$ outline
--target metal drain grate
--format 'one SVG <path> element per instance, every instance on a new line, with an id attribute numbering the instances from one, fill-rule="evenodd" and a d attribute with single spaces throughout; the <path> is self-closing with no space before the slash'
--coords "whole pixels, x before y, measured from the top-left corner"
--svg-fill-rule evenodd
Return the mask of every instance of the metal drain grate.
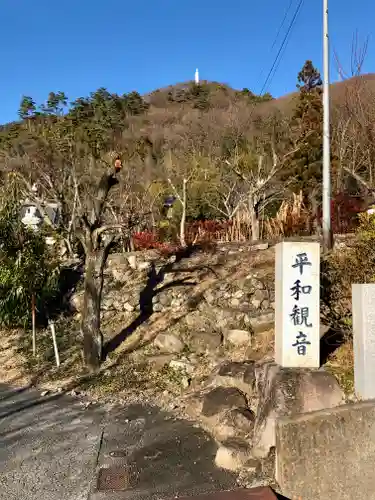
<path id="1" fill-rule="evenodd" d="M 118 467 L 101 468 L 98 473 L 97 490 L 100 491 L 125 491 L 129 488 L 130 484 L 130 476 L 128 468 Z"/>

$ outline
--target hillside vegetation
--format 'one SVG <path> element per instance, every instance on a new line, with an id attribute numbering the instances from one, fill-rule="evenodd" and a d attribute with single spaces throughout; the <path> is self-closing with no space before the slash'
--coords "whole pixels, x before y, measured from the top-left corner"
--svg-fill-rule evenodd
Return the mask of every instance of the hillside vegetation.
<path id="1" fill-rule="evenodd" d="M 269 95 L 257 96 L 248 89 L 238 91 L 220 83 L 204 82 L 198 85 L 188 82 L 155 91 L 143 97 L 136 92 L 121 95 L 113 94 L 102 88 L 69 104 L 65 92 L 51 92 L 44 103 L 37 105 L 30 96 L 24 96 L 19 109 L 20 121 L 4 125 L 0 131 L 0 164 L 3 213 L 8 214 L 25 198 L 34 201 L 47 223 L 46 232 L 65 244 L 68 253 L 82 256 L 85 268 L 84 283 L 85 304 L 81 320 L 85 363 L 95 369 L 103 358 L 103 337 L 100 330 L 101 299 L 106 261 L 112 248 L 156 247 L 168 253 L 188 251 L 191 244 L 209 240 L 243 241 L 300 234 L 310 234 L 319 231 L 321 213 L 322 149 L 322 83 L 319 72 L 310 60 L 306 62 L 297 76 L 297 93 L 276 100 Z M 332 150 L 333 222 L 335 231 L 346 231 L 355 227 L 357 213 L 365 210 L 375 199 L 373 192 L 375 155 L 374 75 L 366 75 L 335 85 L 332 89 Z M 61 217 L 57 227 L 50 227 L 43 208 L 45 200 L 57 202 L 61 208 Z M 17 255 L 22 251 L 23 232 L 14 227 L 15 251 L 11 247 L 6 257 L 10 263 L 8 269 L 18 265 Z M 15 296 L 29 302 L 35 291 L 23 284 L 23 292 L 15 291 Z M 48 262 L 49 256 L 40 256 L 40 262 Z"/>
<path id="2" fill-rule="evenodd" d="M 62 228 L 66 231 L 77 186 L 87 196 L 113 155 L 119 154 L 124 166 L 119 187 L 112 193 L 111 210 L 118 217 L 131 218 L 139 230 L 153 227 L 160 215 L 165 195 L 177 197 L 173 216 L 178 226 L 183 208 L 182 194 L 186 185 L 186 220 L 242 220 L 234 233 L 245 239 L 252 233 L 253 238 L 271 231 L 288 231 L 285 211 L 294 212 L 294 219 L 299 217 L 303 206 L 306 212 L 318 214 L 320 201 L 320 175 L 322 155 L 321 120 L 322 115 L 320 75 L 308 61 L 299 77 L 299 88 L 296 93 L 277 99 L 269 95 L 257 96 L 247 89 L 239 91 L 218 83 L 204 81 L 199 85 L 189 82 L 158 90 L 144 97 L 135 92 L 120 96 L 101 89 L 68 105 L 68 99 L 63 92 L 51 92 L 45 103 L 37 105 L 31 97 L 23 97 L 19 111 L 20 121 L 2 126 L 0 134 L 0 165 L 4 181 L 9 172 L 17 172 L 21 179 L 20 189 L 30 197 L 30 186 L 37 181 L 41 196 L 61 203 L 63 210 Z M 375 88 L 375 75 L 366 75 L 332 85 L 333 120 L 332 133 L 333 188 L 335 193 L 367 194 L 373 178 L 374 136 L 373 104 Z M 294 208 L 283 205 L 284 212 L 272 226 L 260 223 L 263 216 L 274 216 L 282 203 L 294 201 Z M 307 232 L 312 230 L 305 224 Z"/>

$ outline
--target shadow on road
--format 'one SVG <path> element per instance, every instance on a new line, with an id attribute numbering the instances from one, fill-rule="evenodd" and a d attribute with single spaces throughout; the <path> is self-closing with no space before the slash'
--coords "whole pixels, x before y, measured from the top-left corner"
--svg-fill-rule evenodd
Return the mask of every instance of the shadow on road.
<path id="1" fill-rule="evenodd" d="M 102 435 L 102 425 L 105 412 L 103 408 L 95 407 L 86 409 L 80 402 L 63 394 L 59 394 L 43 397 L 35 390 L 13 389 L 0 383 L 0 498 L 22 498 L 22 500 L 74 500 L 86 498 L 95 469 L 100 440 Z"/>

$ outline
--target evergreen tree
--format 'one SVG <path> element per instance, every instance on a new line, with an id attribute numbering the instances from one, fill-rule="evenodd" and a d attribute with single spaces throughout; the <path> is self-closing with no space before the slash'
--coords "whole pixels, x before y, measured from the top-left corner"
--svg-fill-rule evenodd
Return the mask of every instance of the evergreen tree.
<path id="1" fill-rule="evenodd" d="M 321 192 L 323 147 L 322 146 L 322 122 L 323 118 L 322 95 L 322 81 L 319 71 L 315 68 L 310 60 L 307 60 L 298 75 L 298 80 L 297 87 L 299 91 L 298 99 L 292 121 L 295 143 L 298 149 L 291 161 L 291 171 L 288 173 L 295 178 L 293 184 L 294 190 L 303 190 L 305 205 L 315 212 L 317 208 L 317 202 Z"/>
<path id="2" fill-rule="evenodd" d="M 36 105 L 34 100 L 29 96 L 23 96 L 21 100 L 21 101 L 18 113 L 19 117 L 23 120 L 24 120 L 33 116 L 34 116 L 36 109 Z"/>
<path id="3" fill-rule="evenodd" d="M 46 104 L 41 106 L 43 112 L 49 115 L 62 115 L 65 107 L 67 107 L 68 99 L 64 92 L 59 91 L 58 93 L 52 92 L 49 93 L 48 98 Z"/>

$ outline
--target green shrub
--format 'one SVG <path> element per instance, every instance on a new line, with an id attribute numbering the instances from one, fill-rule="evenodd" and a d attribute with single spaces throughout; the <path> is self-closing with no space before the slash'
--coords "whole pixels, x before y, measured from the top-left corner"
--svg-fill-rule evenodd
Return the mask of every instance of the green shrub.
<path id="1" fill-rule="evenodd" d="M 323 312 L 327 323 L 350 334 L 352 328 L 351 311 L 352 293 L 351 289 L 353 283 L 360 283 L 362 284 L 375 282 L 375 215 L 370 215 L 366 213 L 360 215 L 360 222 L 354 243 L 349 248 L 336 250 L 323 259 L 322 266 L 321 295 L 323 306 Z"/>
<path id="2" fill-rule="evenodd" d="M 15 204 L 7 204 L 0 210 L 0 324 L 6 326 L 25 326 L 31 321 L 31 305 L 32 295 L 35 295 L 37 311 L 42 312 L 48 302 L 57 294 L 58 284 L 58 261 L 50 247 L 46 244 L 45 233 L 41 231 L 36 233 L 24 226 L 19 217 L 19 207 Z"/>

